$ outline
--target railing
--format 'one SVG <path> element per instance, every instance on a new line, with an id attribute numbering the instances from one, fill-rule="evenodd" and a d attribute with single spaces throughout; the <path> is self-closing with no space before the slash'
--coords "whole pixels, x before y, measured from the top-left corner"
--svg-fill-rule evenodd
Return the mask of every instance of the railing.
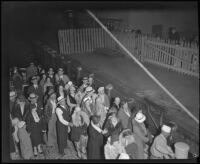
<path id="1" fill-rule="evenodd" d="M 138 59 L 143 62 L 147 62 L 162 67 L 181 73 L 193 76 L 199 78 L 199 48 L 196 46 L 188 47 L 188 44 L 185 44 L 185 47 L 178 45 L 167 43 L 163 40 L 160 40 L 135 33 L 129 32 L 118 32 L 114 31 L 113 33 L 124 46 Z M 78 54 L 88 52 L 92 52 L 97 49 L 103 49 L 107 48 L 116 50 L 121 53 L 125 53 L 110 37 L 110 36 L 106 34 L 104 30 L 100 28 L 85 28 L 83 29 L 77 29 L 59 30 L 58 33 L 59 43 L 60 49 L 60 53 L 64 55 L 71 54 Z"/>

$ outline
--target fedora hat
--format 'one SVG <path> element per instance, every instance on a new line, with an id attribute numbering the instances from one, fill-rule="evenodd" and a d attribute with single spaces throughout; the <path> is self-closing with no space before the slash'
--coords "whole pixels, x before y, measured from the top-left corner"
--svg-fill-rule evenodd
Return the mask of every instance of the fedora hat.
<path id="1" fill-rule="evenodd" d="M 15 91 L 11 91 L 9 94 L 10 98 L 18 97 L 17 96 L 17 95 Z"/>
<path id="2" fill-rule="evenodd" d="M 165 125 L 163 125 L 161 129 L 163 131 L 167 133 L 170 133 L 171 132 L 171 128 L 169 126 Z"/>
<path id="3" fill-rule="evenodd" d="M 145 121 L 146 117 L 142 112 L 138 112 L 135 117 L 135 120 L 139 123 L 141 123 Z"/>
<path id="4" fill-rule="evenodd" d="M 65 101 L 65 98 L 63 96 L 61 96 L 57 98 L 57 104 L 62 103 L 60 102 Z"/>
<path id="5" fill-rule="evenodd" d="M 85 89 L 86 93 L 90 93 L 94 92 L 94 89 L 93 88 L 89 86 L 90 87 L 88 87 Z"/>
<path id="6" fill-rule="evenodd" d="M 37 76 L 33 76 L 31 79 L 31 81 L 36 80 L 38 80 Z"/>
<path id="7" fill-rule="evenodd" d="M 62 71 L 63 73 L 63 68 L 59 68 L 58 71 Z"/>
<path id="8" fill-rule="evenodd" d="M 88 77 L 83 77 L 82 81 L 88 80 Z"/>
<path id="9" fill-rule="evenodd" d="M 38 98 L 38 95 L 34 94 L 36 93 L 31 93 L 28 98 L 29 100 L 33 100 Z"/>

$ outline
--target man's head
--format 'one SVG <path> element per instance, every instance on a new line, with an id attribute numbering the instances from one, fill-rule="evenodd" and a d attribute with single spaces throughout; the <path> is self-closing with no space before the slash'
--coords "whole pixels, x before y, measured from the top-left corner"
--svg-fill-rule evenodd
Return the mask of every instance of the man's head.
<path id="1" fill-rule="evenodd" d="M 135 121 L 139 123 L 143 123 L 146 119 L 146 117 L 142 112 L 138 112 L 135 117 Z"/>
<path id="2" fill-rule="evenodd" d="M 31 81 L 34 85 L 38 85 L 38 80 L 37 76 L 33 76 L 31 79 Z"/>
<path id="3" fill-rule="evenodd" d="M 123 109 L 127 109 L 128 108 L 128 104 L 127 101 L 123 101 L 121 102 L 121 106 Z"/>
<path id="4" fill-rule="evenodd" d="M 88 82 L 90 85 L 93 84 L 93 80 L 94 82 L 93 77 L 89 77 L 88 80 Z"/>
<path id="5" fill-rule="evenodd" d="M 85 83 L 85 85 L 88 84 L 88 77 L 83 77 L 82 81 L 84 85 Z"/>
<path id="6" fill-rule="evenodd" d="M 171 132 L 171 128 L 169 126 L 165 125 L 163 125 L 161 129 L 161 132 L 166 139 L 170 134 Z"/>
<path id="7" fill-rule="evenodd" d="M 17 100 L 18 103 L 21 103 L 26 101 L 26 99 L 24 95 L 23 94 L 19 94 L 21 95 L 18 95 Z"/>
<path id="8" fill-rule="evenodd" d="M 38 97 L 39 96 L 34 93 L 30 93 L 29 97 L 28 98 L 32 104 L 36 103 L 38 98 Z"/>
<path id="9" fill-rule="evenodd" d="M 48 74 L 51 75 L 55 74 L 54 73 L 54 72 L 53 68 L 49 68 Z"/>
<path id="10" fill-rule="evenodd" d="M 57 98 L 57 104 L 59 104 L 65 106 L 66 106 L 65 98 L 61 96 Z"/>
<path id="11" fill-rule="evenodd" d="M 63 68 L 59 68 L 58 71 L 58 75 L 61 76 L 65 73 L 64 72 Z"/>
<path id="12" fill-rule="evenodd" d="M 105 88 L 103 87 L 99 87 L 98 92 L 99 95 L 103 95 L 105 92 Z"/>
<path id="13" fill-rule="evenodd" d="M 34 67 L 35 66 L 33 62 L 31 62 L 30 65 L 30 67 Z"/>
<path id="14" fill-rule="evenodd" d="M 115 97 L 115 101 L 114 99 L 115 104 L 119 105 L 120 103 L 120 98 L 119 97 Z"/>
<path id="15" fill-rule="evenodd" d="M 85 93 L 88 95 L 92 95 L 94 92 L 93 88 L 92 87 L 88 87 L 85 89 Z"/>

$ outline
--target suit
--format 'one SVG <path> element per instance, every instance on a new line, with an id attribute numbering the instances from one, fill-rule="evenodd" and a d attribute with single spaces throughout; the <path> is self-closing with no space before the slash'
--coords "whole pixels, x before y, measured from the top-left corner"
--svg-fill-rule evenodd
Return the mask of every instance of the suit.
<path id="1" fill-rule="evenodd" d="M 21 110 L 20 104 L 16 103 L 15 105 L 12 114 L 13 112 L 13 116 L 15 119 L 15 117 L 19 119 L 19 121 L 25 121 L 27 116 L 29 112 L 29 104 L 27 103 L 25 103 L 24 108 L 23 114 Z"/>

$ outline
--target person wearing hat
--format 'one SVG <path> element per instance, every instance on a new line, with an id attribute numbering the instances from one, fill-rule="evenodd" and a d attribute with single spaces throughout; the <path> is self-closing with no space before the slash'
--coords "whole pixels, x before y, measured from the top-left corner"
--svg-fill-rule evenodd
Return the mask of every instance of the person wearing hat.
<path id="1" fill-rule="evenodd" d="M 57 86 L 58 84 L 62 84 L 64 87 L 65 85 L 68 81 L 70 81 L 69 77 L 65 74 L 64 73 L 63 68 L 59 68 L 57 73 L 55 75 L 55 79 Z"/>
<path id="2" fill-rule="evenodd" d="M 48 76 L 50 79 L 52 84 L 55 85 L 55 79 L 54 72 L 53 68 L 49 68 L 48 75 Z"/>
<path id="3" fill-rule="evenodd" d="M 88 159 L 103 159 L 103 134 L 107 133 L 107 131 L 100 128 L 100 123 L 99 125 L 100 120 L 100 116 L 96 115 L 93 115 L 91 119 L 91 122 L 88 129 L 88 147 L 87 145 L 88 151 Z"/>
<path id="4" fill-rule="evenodd" d="M 88 77 L 83 77 L 82 79 L 82 83 L 79 87 L 78 89 L 82 92 L 84 92 L 87 87 L 89 86 L 88 83 Z"/>
<path id="5" fill-rule="evenodd" d="M 90 118 L 94 113 L 94 109 L 92 103 L 93 103 L 92 99 L 92 95 L 94 92 L 93 88 L 91 87 L 87 87 L 85 90 L 85 96 L 82 98 L 81 107 L 84 112 L 86 112 L 86 115 L 87 113 Z"/>
<path id="6" fill-rule="evenodd" d="M 13 110 L 15 102 L 16 101 L 17 93 L 14 91 L 10 91 L 9 94 L 10 99 L 9 103 L 10 109 L 10 113 L 12 120 L 14 118 L 13 113 L 14 108 Z"/>
<path id="7" fill-rule="evenodd" d="M 59 152 L 62 157 L 65 154 L 64 149 L 67 148 L 67 144 L 69 129 L 70 131 L 70 126 L 74 126 L 73 125 L 70 121 L 70 111 L 66 104 L 65 99 L 63 96 L 61 96 L 57 98 L 57 104 L 56 113 L 58 118 L 56 124 L 57 130 L 58 146 Z"/>
<path id="8" fill-rule="evenodd" d="M 21 94 L 17 96 L 16 102 L 13 109 L 13 114 L 14 118 L 18 118 L 20 122 L 21 121 L 25 121 L 28 113 L 29 111 L 29 104 L 24 95 Z"/>
<path id="9" fill-rule="evenodd" d="M 134 120 L 135 121 L 133 125 L 133 130 L 135 137 L 136 143 L 138 147 L 138 159 L 144 159 L 145 157 L 145 151 L 147 147 L 146 143 L 149 141 L 148 133 L 144 123 L 145 119 L 146 121 L 146 117 L 142 112 L 138 112 L 135 117 Z"/>
<path id="10" fill-rule="evenodd" d="M 131 116 L 130 108 L 128 107 L 128 103 L 125 101 L 124 100 L 121 104 L 121 106 L 117 116 L 120 122 L 121 120 L 123 128 L 124 129 L 128 128 L 129 120 L 129 119 Z"/>
<path id="11" fill-rule="evenodd" d="M 101 118 L 100 123 L 102 127 L 106 118 L 107 112 L 110 107 L 110 101 L 107 95 L 106 93 L 105 95 L 105 88 L 103 87 L 99 87 L 98 92 L 98 97 L 96 99 L 96 110 L 97 114 L 101 116 Z"/>
<path id="12" fill-rule="evenodd" d="M 44 97 L 43 89 L 41 85 L 38 85 L 38 81 L 37 76 L 33 76 L 31 80 L 32 84 L 32 85 L 28 87 L 28 89 L 27 94 L 30 95 L 32 93 L 36 93 L 34 94 L 38 95 L 38 103 L 43 104 L 43 95 Z"/>
<path id="13" fill-rule="evenodd" d="M 31 64 L 26 68 L 26 73 L 27 83 L 32 76 L 36 76 L 38 72 L 37 69 L 37 68 L 33 62 L 29 63 Z"/>
<path id="14" fill-rule="evenodd" d="M 163 125 L 161 129 L 161 133 L 157 136 L 156 136 L 150 149 L 151 157 L 149 158 L 154 159 L 167 159 L 174 158 L 175 156 L 174 152 L 172 151 L 171 146 L 170 148 L 167 144 L 167 139 L 169 136 L 171 132 L 171 128 L 169 126 L 165 125 Z"/>
<path id="15" fill-rule="evenodd" d="M 43 133 L 41 133 L 46 131 L 46 128 L 44 122 L 43 113 L 43 109 L 39 103 L 38 102 L 38 97 L 35 93 L 31 93 L 28 98 L 30 100 L 29 111 L 29 112 L 26 119 L 27 126 L 27 130 L 30 135 L 32 143 L 32 144 L 34 151 L 34 155 L 37 156 L 39 151 L 39 153 L 41 153 L 43 152 L 41 146 L 41 145 L 43 142 Z"/>
<path id="16" fill-rule="evenodd" d="M 33 158 L 33 150 L 31 141 L 30 136 L 31 135 L 27 133 L 26 127 L 26 123 L 23 121 L 19 121 L 18 124 L 18 133 L 19 141 L 20 145 L 21 155 L 23 159 L 31 159 L 32 156 Z"/>
<path id="17" fill-rule="evenodd" d="M 57 105 L 56 100 L 56 94 L 53 89 L 50 93 L 49 91 L 47 102 L 45 105 L 44 112 L 45 121 L 47 124 L 48 128 L 46 129 L 48 129 L 47 136 L 48 136 L 47 145 L 50 147 L 54 147 L 54 149 L 57 145 L 57 141 L 56 126 L 57 117 L 56 116 L 56 109 Z"/>

